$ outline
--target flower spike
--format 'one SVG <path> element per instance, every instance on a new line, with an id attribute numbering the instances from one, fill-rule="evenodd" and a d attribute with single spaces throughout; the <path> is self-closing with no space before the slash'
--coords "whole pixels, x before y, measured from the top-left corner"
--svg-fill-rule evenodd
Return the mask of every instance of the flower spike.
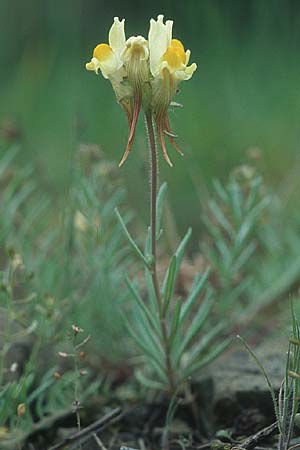
<path id="1" fill-rule="evenodd" d="M 164 24 L 164 15 L 158 15 L 157 20 L 151 19 L 148 40 L 141 36 L 131 36 L 126 40 L 124 27 L 126 20 L 115 17 L 109 33 L 108 44 L 100 43 L 95 47 L 91 61 L 86 64 L 86 69 L 94 71 L 97 75 L 100 71 L 104 78 L 108 79 L 111 83 L 117 99 L 127 116 L 129 127 L 129 134 L 125 151 L 119 164 L 120 168 L 128 158 L 133 145 L 138 118 L 142 107 L 147 114 L 151 114 L 154 118 L 158 140 L 165 160 L 171 168 L 172 164 L 168 154 L 165 142 L 165 135 L 167 135 L 170 142 L 178 153 L 183 156 L 182 152 L 175 140 L 177 136 L 170 129 L 168 110 L 169 106 L 181 106 L 173 101 L 178 85 L 181 81 L 190 79 L 197 67 L 195 63 L 188 65 L 190 57 L 190 50 L 185 50 L 184 46 L 180 40 L 172 37 L 173 21 L 167 20 Z"/>
<path id="2" fill-rule="evenodd" d="M 175 141 L 175 137 L 170 129 L 168 113 L 169 106 L 173 103 L 173 99 L 176 93 L 178 85 L 180 81 L 190 79 L 197 67 L 195 63 L 189 66 L 190 51 L 185 49 L 180 40 L 172 38 L 173 21 L 168 21 L 164 24 L 162 15 L 159 15 L 156 21 L 151 19 L 149 32 L 150 68 L 153 78 L 152 82 L 153 96 L 153 112 L 155 117 L 157 133 L 164 158 L 171 167 L 172 165 L 166 149 L 163 132 L 168 135 L 170 142 L 178 153 L 183 157 L 183 153 Z"/>

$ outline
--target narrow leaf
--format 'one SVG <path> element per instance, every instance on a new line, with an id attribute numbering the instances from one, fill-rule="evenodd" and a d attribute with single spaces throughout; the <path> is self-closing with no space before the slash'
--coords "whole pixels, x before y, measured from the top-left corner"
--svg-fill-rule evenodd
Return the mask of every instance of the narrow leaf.
<path id="1" fill-rule="evenodd" d="M 233 339 L 229 338 L 217 345 L 210 353 L 207 354 L 207 355 L 191 366 L 187 367 L 187 368 L 183 373 L 183 379 L 187 378 L 197 371 L 201 369 L 212 362 L 213 361 L 222 353 L 226 350 L 231 343 Z"/>
<path id="2" fill-rule="evenodd" d="M 145 243 L 144 254 L 148 257 L 152 256 L 151 255 L 151 230 L 148 226 L 146 239 Z"/>
<path id="3" fill-rule="evenodd" d="M 135 324 L 135 330 L 137 335 L 149 348 L 152 354 L 157 356 L 160 361 L 164 361 L 165 357 L 165 354 L 160 341 L 157 333 L 151 326 L 148 319 L 145 315 L 141 310 L 136 308 L 132 311 L 133 317 L 133 321 Z"/>
<path id="4" fill-rule="evenodd" d="M 138 306 L 143 312 L 147 317 L 150 323 L 154 329 L 159 335 L 161 331 L 160 329 L 159 324 L 159 323 L 156 316 L 150 311 L 134 286 L 127 276 L 125 280 L 125 281 L 133 297 L 133 298 Z"/>
<path id="5" fill-rule="evenodd" d="M 172 323 L 171 330 L 168 342 L 170 348 L 171 348 L 174 341 L 174 339 L 176 335 L 180 321 L 180 317 L 182 304 L 182 300 L 180 297 L 177 302 L 174 310 Z"/>
<path id="6" fill-rule="evenodd" d="M 194 317 L 194 318 L 185 335 L 176 352 L 175 360 L 175 364 L 177 364 L 186 348 L 193 339 L 200 331 L 205 322 L 212 307 L 212 292 L 210 289 L 207 293 L 203 301 Z"/>
<path id="7" fill-rule="evenodd" d="M 231 224 L 228 221 L 223 212 L 215 200 L 211 200 L 209 204 L 209 206 L 215 217 L 215 218 L 223 229 L 227 232 L 229 236 L 233 236 L 234 231 Z"/>
<path id="8" fill-rule="evenodd" d="M 157 354 L 152 352 L 152 351 L 132 329 L 132 328 L 126 316 L 124 316 L 125 323 L 128 332 L 134 341 L 137 345 L 142 351 L 145 356 L 148 356 L 149 359 L 152 363 L 156 370 L 161 376 L 165 376 L 165 372 L 164 368 L 161 363 L 161 362 L 157 356 Z"/>
<path id="9" fill-rule="evenodd" d="M 197 299 L 205 285 L 208 279 L 208 278 L 210 270 L 209 268 L 203 273 L 205 274 L 200 274 L 197 279 L 194 286 L 193 286 L 189 295 L 187 299 L 183 305 L 181 315 L 181 320 L 185 320 L 191 309 L 193 305 Z"/>
<path id="10" fill-rule="evenodd" d="M 150 379 L 143 374 L 141 370 L 137 370 L 139 371 L 136 371 L 135 375 L 138 381 L 143 385 L 148 388 L 158 390 L 165 390 L 166 388 L 166 386 L 162 383 L 156 380 Z"/>
<path id="11" fill-rule="evenodd" d="M 206 353 L 209 347 L 212 343 L 215 338 L 223 331 L 226 325 L 225 322 L 221 322 L 216 325 L 203 336 L 199 342 L 198 342 L 194 345 L 189 353 L 190 357 L 190 365 L 192 365 L 198 361 L 201 356 L 202 358 L 204 353 Z"/>
<path id="12" fill-rule="evenodd" d="M 266 207 L 267 207 L 270 202 L 270 198 L 269 197 L 265 197 L 252 209 L 250 211 L 245 218 L 243 223 L 240 228 L 237 234 L 236 241 L 242 244 L 244 240 L 248 237 L 252 230 L 255 223 L 255 221 Z"/>
<path id="13" fill-rule="evenodd" d="M 226 191 L 223 187 L 219 180 L 217 179 L 213 179 L 213 185 L 216 192 L 222 201 L 226 204 L 228 203 L 229 199 L 228 193 Z"/>
<path id="14" fill-rule="evenodd" d="M 128 240 L 133 250 L 136 254 L 142 261 L 145 265 L 147 267 L 149 267 L 147 259 L 145 257 L 131 236 L 119 212 L 117 208 L 115 208 L 115 211 L 118 219 L 124 232 L 124 233 Z"/>
<path id="15" fill-rule="evenodd" d="M 239 272 L 247 262 L 250 258 L 256 249 L 257 246 L 256 246 L 255 242 L 250 242 L 243 250 L 239 256 L 236 260 L 231 269 L 232 273 L 239 273 Z"/>
<path id="16" fill-rule="evenodd" d="M 232 208 L 233 216 L 235 220 L 235 224 L 238 226 L 242 219 L 242 208 L 243 198 L 241 190 L 239 185 L 236 180 L 234 180 L 228 185 L 228 190 L 230 194 L 230 200 Z"/>
<path id="17" fill-rule="evenodd" d="M 167 184 L 166 182 L 162 184 L 159 190 L 157 197 L 157 205 L 156 209 L 157 221 L 157 232 L 156 239 L 158 240 L 160 234 L 162 218 L 163 208 L 165 198 L 167 190 Z"/>
<path id="18" fill-rule="evenodd" d="M 245 210 L 248 211 L 252 209 L 256 201 L 258 196 L 259 190 L 262 184 L 262 179 L 259 175 L 259 177 L 257 177 L 253 180 L 252 181 L 250 185 L 250 192 L 247 199 L 245 206 Z"/>
<path id="19" fill-rule="evenodd" d="M 0 162 L 0 176 L 2 176 L 5 171 L 9 166 L 19 151 L 20 150 L 16 147 L 14 147 L 9 151 L 7 151 L 1 159 Z"/>
<path id="20" fill-rule="evenodd" d="M 148 268 L 146 268 L 145 271 L 145 277 L 147 289 L 149 300 L 151 310 L 152 314 L 157 314 L 158 309 L 157 305 L 157 301 L 154 287 L 152 277 Z"/>
<path id="21" fill-rule="evenodd" d="M 177 267 L 177 260 L 176 255 L 174 255 L 171 260 L 167 273 L 166 277 L 166 282 L 164 298 L 163 303 L 163 316 L 165 316 L 166 312 L 167 312 L 170 301 L 171 298 L 174 291 L 175 280 L 175 276 Z"/>
<path id="22" fill-rule="evenodd" d="M 186 234 L 180 243 L 176 251 L 174 256 L 176 257 L 176 267 L 174 279 L 174 284 L 175 284 L 182 261 L 185 249 L 191 236 L 192 231 L 190 227 Z M 164 295 L 166 291 L 166 286 L 168 277 L 168 273 L 167 271 L 163 284 L 163 291 Z"/>

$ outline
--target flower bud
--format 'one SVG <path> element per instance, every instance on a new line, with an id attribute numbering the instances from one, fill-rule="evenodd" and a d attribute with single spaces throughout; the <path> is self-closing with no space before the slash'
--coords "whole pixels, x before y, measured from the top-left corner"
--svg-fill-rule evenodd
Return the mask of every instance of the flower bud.
<path id="1" fill-rule="evenodd" d="M 26 407 L 25 403 L 22 403 L 18 405 L 17 410 L 17 416 L 20 417 L 24 416 L 26 412 Z"/>

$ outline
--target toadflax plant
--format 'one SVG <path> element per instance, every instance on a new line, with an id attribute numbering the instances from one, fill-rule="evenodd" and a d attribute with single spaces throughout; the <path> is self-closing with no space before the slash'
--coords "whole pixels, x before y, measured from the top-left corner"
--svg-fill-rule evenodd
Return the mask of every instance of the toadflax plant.
<path id="1" fill-rule="evenodd" d="M 109 44 L 101 43 L 95 47 L 91 61 L 86 64 L 86 68 L 102 74 L 105 78 L 110 80 L 118 102 L 126 112 L 129 124 L 129 134 L 126 148 L 119 165 L 125 162 L 131 150 L 139 114 L 143 109 L 149 143 L 151 167 L 150 185 L 150 223 L 144 251 L 140 249 L 130 234 L 118 210 L 117 215 L 123 229 L 134 251 L 146 269 L 147 300 L 140 293 L 137 285 L 127 278 L 127 284 L 133 299 L 132 313 L 134 317 L 131 324 L 127 318 L 129 332 L 142 352 L 146 364 L 144 372 L 139 372 L 139 379 L 147 386 L 167 391 L 171 396 L 192 374 L 211 361 L 229 344 L 227 339 L 215 345 L 215 338 L 223 331 L 225 324 L 219 323 L 213 326 L 200 338 L 199 334 L 207 323 L 213 303 L 212 293 L 207 284 L 208 272 L 198 275 L 186 300 L 176 298 L 175 287 L 184 252 L 191 234 L 190 228 L 170 261 L 162 286 L 159 282 L 157 267 L 157 242 L 162 235 L 160 226 L 166 187 L 164 183 L 158 191 L 158 169 L 156 140 L 159 142 L 164 158 L 171 168 L 172 164 L 166 148 L 165 134 L 178 153 L 183 155 L 175 140 L 176 137 L 170 128 L 168 113 L 169 106 L 179 106 L 173 100 L 180 82 L 191 78 L 197 67 L 195 63 L 188 65 L 191 51 L 185 50 L 181 41 L 172 38 L 173 22 L 169 20 L 164 23 L 163 16 L 159 15 L 157 20 L 151 19 L 148 40 L 141 36 L 132 36 L 126 40 L 124 28 L 124 19 L 115 18 L 109 33 Z"/>

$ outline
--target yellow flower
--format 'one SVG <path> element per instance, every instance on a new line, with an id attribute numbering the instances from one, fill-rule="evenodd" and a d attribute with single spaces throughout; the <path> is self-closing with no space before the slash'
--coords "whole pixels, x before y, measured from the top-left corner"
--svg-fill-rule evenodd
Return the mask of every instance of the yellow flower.
<path id="1" fill-rule="evenodd" d="M 141 107 L 143 94 L 143 85 L 149 78 L 149 65 L 148 60 L 149 56 L 148 43 L 142 36 L 132 36 L 126 41 L 124 26 L 125 20 L 120 21 L 118 17 L 114 17 L 114 22 L 109 33 L 109 44 L 103 43 L 99 44 L 95 47 L 91 61 L 86 64 L 86 69 L 94 71 L 97 75 L 100 70 L 105 79 L 106 78 L 110 80 L 118 101 L 126 112 L 129 126 L 129 133 L 127 145 L 123 156 L 119 165 L 123 164 L 127 158 L 131 149 L 133 143 L 137 121 Z"/>
<path id="2" fill-rule="evenodd" d="M 94 71 L 97 75 L 100 70 L 104 77 L 110 80 L 118 101 L 126 112 L 129 125 L 129 134 L 126 148 L 119 165 L 120 167 L 126 160 L 132 147 L 138 118 L 142 106 L 146 113 L 154 116 L 156 124 L 157 133 L 164 157 L 170 166 L 172 165 L 165 146 L 164 134 L 167 134 L 175 149 L 182 155 L 181 151 L 175 141 L 175 136 L 170 129 L 168 114 L 168 109 L 175 94 L 180 81 L 190 79 L 197 67 L 195 63 L 188 66 L 191 51 L 185 50 L 182 43 L 177 39 L 172 38 L 173 21 L 168 20 L 163 23 L 163 15 L 159 15 L 157 20 L 151 19 L 148 41 L 143 36 L 132 36 L 126 40 L 124 26 L 124 18 L 121 22 L 116 16 L 109 33 L 109 44 L 101 43 L 95 47 L 91 61 L 86 64 L 86 69 Z"/>
<path id="3" fill-rule="evenodd" d="M 150 21 L 149 37 L 150 65 L 150 69 L 154 79 L 164 79 L 165 75 L 165 68 L 171 74 L 177 82 L 190 79 L 198 66 L 194 63 L 189 66 L 190 50 L 185 51 L 182 43 L 177 39 L 172 39 L 172 33 L 173 21 L 167 20 L 165 24 L 163 22 L 163 15 L 159 15 L 156 21 L 152 18 Z"/>
<path id="4" fill-rule="evenodd" d="M 122 54 L 122 57 L 125 63 L 128 64 L 134 62 L 138 64 L 142 62 L 146 62 L 148 60 L 149 56 L 148 42 L 144 37 L 140 36 L 133 36 L 126 40 L 126 46 Z M 139 66 L 135 70 L 140 71 L 141 70 Z"/>
<path id="5" fill-rule="evenodd" d="M 149 52 L 147 40 L 141 36 L 131 36 L 126 42 L 126 47 L 122 54 L 122 58 L 124 65 L 128 82 L 133 89 L 132 106 L 129 124 L 129 135 L 127 145 L 124 153 L 119 165 L 120 166 L 125 162 L 131 150 L 134 138 L 137 122 L 141 108 L 144 93 L 146 88 L 145 84 L 149 79 L 150 74 L 149 71 Z"/>
<path id="6" fill-rule="evenodd" d="M 91 61 L 86 64 L 86 69 L 93 71 L 98 75 L 100 70 L 105 79 L 109 79 L 111 83 L 117 99 L 125 111 L 127 115 L 129 123 L 131 123 L 132 117 L 132 103 L 133 91 L 131 86 L 124 81 L 126 77 L 126 71 L 124 66 L 122 57 L 123 53 L 126 49 L 126 40 L 124 27 L 125 23 L 125 18 L 121 22 L 118 17 L 115 17 L 109 32 L 109 44 L 101 43 L 95 47 Z"/>
<path id="7" fill-rule="evenodd" d="M 124 24 L 125 20 L 120 21 L 118 17 L 114 17 L 114 22 L 109 33 L 109 44 L 105 43 L 100 43 L 95 47 L 91 61 L 86 64 L 86 69 L 94 71 L 98 74 L 100 69 L 104 78 L 113 78 L 122 79 L 124 74 L 122 69 L 123 63 L 121 56 L 125 48 L 126 39 L 125 37 Z"/>
<path id="8" fill-rule="evenodd" d="M 172 39 L 172 33 L 173 21 L 168 20 L 165 24 L 163 21 L 163 15 L 159 15 L 156 21 L 151 18 L 150 25 L 149 36 L 150 68 L 152 76 L 153 102 L 152 107 L 156 122 L 157 133 L 164 157 L 170 166 L 172 165 L 166 149 L 164 138 L 164 134 L 168 135 L 171 142 L 177 151 L 182 155 L 182 153 L 175 141 L 175 136 L 170 129 L 168 114 L 168 109 L 176 92 L 179 82 L 183 80 L 189 80 L 192 76 L 197 67 L 195 63 L 188 66 L 190 55 L 190 50 L 185 50 L 183 44 L 177 39 Z"/>

